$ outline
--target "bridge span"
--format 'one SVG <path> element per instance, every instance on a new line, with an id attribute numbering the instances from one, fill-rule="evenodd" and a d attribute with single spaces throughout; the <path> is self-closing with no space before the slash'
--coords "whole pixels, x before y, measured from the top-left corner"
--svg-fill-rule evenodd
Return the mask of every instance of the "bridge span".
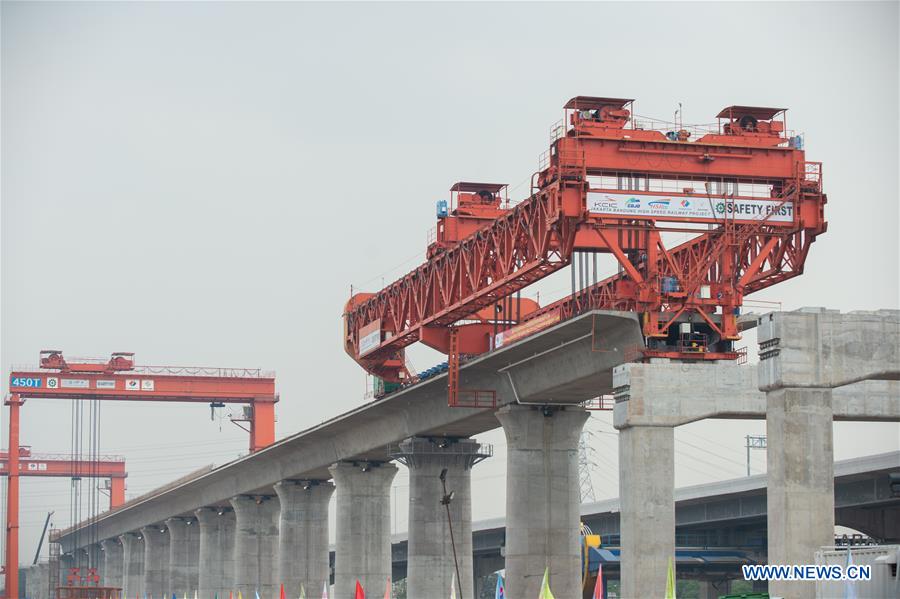
<path id="1" fill-rule="evenodd" d="M 327 516 L 329 501 L 336 488 L 335 596 L 348 596 L 357 578 L 369 589 L 382 589 L 391 571 L 390 487 L 399 461 L 410 469 L 408 584 L 412 597 L 442 596 L 450 585 L 451 569 L 434 567 L 453 560 L 437 475 L 447 468 L 447 486 L 456 492 L 451 506 L 464 595 L 473 596 L 474 575 L 470 483 L 470 470 L 487 453 L 471 436 L 502 426 L 507 438 L 507 500 L 504 562 L 510 585 L 526 596 L 536 595 L 541 573 L 548 567 L 557 598 L 573 599 L 581 593 L 577 443 L 587 412 L 579 403 L 610 392 L 616 394 L 615 425 L 619 432 L 622 588 L 625 596 L 654 596 L 665 587 L 665 562 L 675 551 L 674 427 L 701 418 L 766 418 L 768 433 L 768 555 L 785 563 L 808 563 L 817 548 L 831 541 L 835 495 L 830 425 L 833 419 L 900 421 L 900 311 L 842 313 L 821 309 L 771 313 L 757 320 L 762 360 L 757 368 L 726 362 L 626 362 L 631 350 L 643 344 L 637 317 L 631 313 L 591 311 L 462 365 L 460 388 L 495 392 L 497 409 L 448 407 L 444 376 L 430 378 L 280 441 L 274 445 L 101 515 L 88 536 L 86 522 L 57 536 L 68 561 L 103 555 L 103 577 L 128 595 L 194 592 L 205 598 L 235 590 L 272 596 L 281 582 L 291 588 L 319 588 L 329 576 Z M 790 596 L 812 596 L 798 585 Z"/>

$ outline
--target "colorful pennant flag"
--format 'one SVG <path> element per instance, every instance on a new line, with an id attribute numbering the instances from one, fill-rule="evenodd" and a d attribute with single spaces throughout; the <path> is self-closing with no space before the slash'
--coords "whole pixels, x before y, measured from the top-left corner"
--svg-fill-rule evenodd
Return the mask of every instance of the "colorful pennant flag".
<path id="1" fill-rule="evenodd" d="M 304 585 L 301 582 L 299 599 L 307 599 Z"/>
<path id="2" fill-rule="evenodd" d="M 455 585 L 456 577 L 454 572 L 451 576 L 450 599 L 459 599 L 457 598 L 456 587 L 456 583 Z"/>
<path id="3" fill-rule="evenodd" d="M 549 568 L 545 568 L 545 572 L 543 578 L 539 599 L 555 599 L 555 598 L 550 589 L 549 584 Z"/>
<path id="4" fill-rule="evenodd" d="M 495 590 L 495 599 L 506 599 L 504 581 L 502 576 L 498 571 L 497 576 L 497 582 Z"/>
<path id="5" fill-rule="evenodd" d="M 670 556 L 668 561 L 667 578 L 665 599 L 676 599 L 676 591 L 675 574 L 672 556 Z"/>
<path id="6" fill-rule="evenodd" d="M 604 599 L 603 580 L 602 568 L 602 564 L 598 564 L 598 569 L 597 576 L 593 593 L 592 599 Z"/>
<path id="7" fill-rule="evenodd" d="M 392 599 L 392 585 L 390 575 L 387 579 L 385 592 L 384 597 L 384 599 Z"/>
<path id="8" fill-rule="evenodd" d="M 329 599 L 328 594 L 328 584 L 327 579 L 324 583 L 322 596 L 321 599 Z"/>
<path id="9" fill-rule="evenodd" d="M 364 590 L 362 586 L 359 581 L 358 579 L 356 582 L 355 592 L 355 596 L 354 599 L 365 599 L 365 595 Z"/>
<path id="10" fill-rule="evenodd" d="M 284 585 L 282 582 L 280 585 L 280 590 L 279 599 L 286 599 L 285 594 Z"/>

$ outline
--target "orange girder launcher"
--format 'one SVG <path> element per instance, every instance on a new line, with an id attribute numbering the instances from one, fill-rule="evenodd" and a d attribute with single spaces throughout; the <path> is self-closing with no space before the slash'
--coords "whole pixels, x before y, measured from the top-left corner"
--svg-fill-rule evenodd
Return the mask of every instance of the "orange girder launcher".
<path id="1" fill-rule="evenodd" d="M 438 226 L 425 263 L 377 293 L 355 293 L 345 305 L 345 351 L 369 372 L 386 383 L 401 384 L 416 378 L 407 368 L 403 348 L 418 341 L 449 354 L 451 403 L 455 403 L 454 378 L 460 355 L 481 353 L 593 308 L 632 311 L 641 315 L 646 346 L 641 354 L 692 359 L 736 359 L 733 342 L 740 338 L 738 317 L 744 296 L 802 273 L 807 251 L 817 235 L 826 231 L 821 163 L 806 161 L 802 137 L 791 135 L 785 128 L 785 109 L 731 105 L 719 113 L 717 126 L 690 127 L 669 123 L 643 123 L 632 115 L 632 99 L 578 96 L 565 104 L 565 120 L 553 129 L 551 145 L 532 181 L 532 196 L 513 206 L 504 200 L 505 185 L 460 182 L 451 188 L 451 202 L 438 202 Z M 522 288 L 570 264 L 576 252 L 612 254 L 618 263 L 619 272 L 546 307 L 517 297 Z M 689 240 L 673 245 L 673 237 Z"/>

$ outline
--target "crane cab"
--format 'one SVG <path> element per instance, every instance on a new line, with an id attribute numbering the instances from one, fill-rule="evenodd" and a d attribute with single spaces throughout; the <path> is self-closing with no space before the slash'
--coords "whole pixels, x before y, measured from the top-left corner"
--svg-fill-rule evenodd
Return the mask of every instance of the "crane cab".
<path id="1" fill-rule="evenodd" d="M 455 245 L 461 240 L 494 221 L 508 210 L 508 185 L 497 183 L 457 182 L 451 187 L 449 200 L 441 200 L 437 202 L 437 223 L 433 238 L 429 240 L 427 254 L 429 258 L 446 249 Z"/>
<path id="2" fill-rule="evenodd" d="M 716 116 L 719 123 L 719 133 L 711 133 L 703 136 L 698 142 L 705 143 L 765 147 L 772 147 L 779 146 L 789 141 L 792 148 L 803 149 L 797 145 L 802 145 L 798 138 L 785 138 L 786 108 L 780 108 L 743 106 L 735 105 L 724 108 Z"/>

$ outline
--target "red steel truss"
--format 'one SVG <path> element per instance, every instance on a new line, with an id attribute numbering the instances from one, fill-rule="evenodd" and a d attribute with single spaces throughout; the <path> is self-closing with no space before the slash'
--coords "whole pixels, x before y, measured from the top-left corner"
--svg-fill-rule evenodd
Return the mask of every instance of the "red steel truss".
<path id="1" fill-rule="evenodd" d="M 721 111 L 719 127 L 704 131 L 681 128 L 666 132 L 644 127 L 630 116 L 631 99 L 576 97 L 566 105 L 567 126 L 558 128 L 543 170 L 535 174 L 532 196 L 509 209 L 495 202 L 495 219 L 477 222 L 478 227 L 457 241 L 430 247 L 428 261 L 376 294 L 362 293 L 352 296 L 345 309 L 345 350 L 369 372 L 391 383 L 409 378 L 402 350 L 418 340 L 450 354 L 450 327 L 458 329 L 457 350 L 463 354 L 480 354 L 494 347 L 499 315 L 504 306 L 501 329 L 517 330 L 552 312 L 562 319 L 595 308 L 641 312 L 647 346 L 680 353 L 671 325 L 685 320 L 700 324 L 713 340 L 702 357 L 735 358 L 730 343 L 740 338 L 736 317 L 745 295 L 801 274 L 810 245 L 826 229 L 821 164 L 806 161 L 801 138 L 786 133 L 783 109 L 734 106 Z M 511 298 L 520 289 L 568 265 L 576 252 L 609 253 L 616 258 L 621 272 L 542 309 L 517 309 Z M 467 200 L 460 193 L 459 207 L 445 216 L 442 224 L 466 220 L 471 204 L 488 205 L 498 185 Z M 690 240 L 670 248 L 665 241 L 674 234 L 693 235 Z M 476 189 L 479 184 L 457 184 L 453 189 Z"/>

